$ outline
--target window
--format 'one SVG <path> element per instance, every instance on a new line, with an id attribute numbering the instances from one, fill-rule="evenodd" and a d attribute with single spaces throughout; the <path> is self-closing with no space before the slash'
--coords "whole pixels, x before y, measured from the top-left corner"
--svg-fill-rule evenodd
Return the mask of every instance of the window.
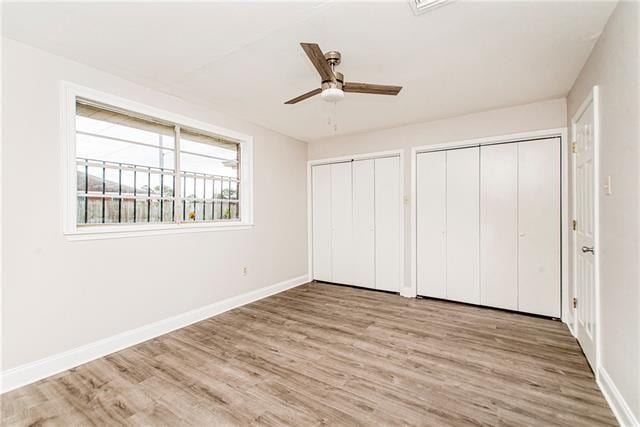
<path id="1" fill-rule="evenodd" d="M 154 115 L 133 108 L 133 103 L 123 107 L 78 95 L 73 91 L 73 128 L 69 134 L 73 136 L 68 152 L 74 156 L 73 183 L 73 210 L 68 206 L 66 233 L 95 233 L 167 229 L 250 225 L 250 176 L 249 172 L 250 139 L 237 134 L 226 136 L 220 129 L 179 117 L 162 117 L 162 113 Z"/>

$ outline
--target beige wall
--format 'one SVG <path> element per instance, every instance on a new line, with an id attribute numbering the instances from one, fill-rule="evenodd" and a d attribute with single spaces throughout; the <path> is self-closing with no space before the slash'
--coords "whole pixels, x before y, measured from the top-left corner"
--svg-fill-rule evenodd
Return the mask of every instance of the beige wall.
<path id="1" fill-rule="evenodd" d="M 403 149 L 405 154 L 404 175 L 405 196 L 410 196 L 411 161 L 410 157 L 411 147 L 424 145 L 441 143 L 539 130 L 562 128 L 566 127 L 566 104 L 564 99 L 559 99 L 508 108 L 494 110 L 430 122 L 416 124 L 366 133 L 310 142 L 308 148 L 308 158 L 312 160 L 347 155 L 397 149 Z M 405 203 L 405 267 L 405 288 L 410 286 L 410 256 L 411 228 L 409 204 Z"/>
<path id="2" fill-rule="evenodd" d="M 306 144 L 250 124 L 149 89 L 86 66 L 4 39 L 3 44 L 3 216 L 3 298 L 2 305 L 3 369 L 8 369 L 234 296 L 307 274 L 306 239 Z M 60 142 L 60 83 L 62 79 L 138 102 L 254 136 L 255 227 L 249 230 L 194 233 L 107 240 L 70 242 L 62 234 L 62 180 Z M 242 266 L 248 266 L 248 276 L 241 276 Z"/>
<path id="3" fill-rule="evenodd" d="M 600 99 L 601 146 L 599 152 L 601 180 L 598 184 L 600 195 L 600 247 L 596 249 L 600 255 L 601 311 L 601 365 L 606 371 L 634 413 L 636 419 L 640 419 L 640 287 L 639 261 L 640 217 L 639 205 L 640 185 L 638 169 L 640 165 L 639 96 L 639 37 L 638 22 L 640 18 L 638 2 L 621 2 L 615 9 L 591 55 L 578 77 L 568 96 L 568 116 L 569 122 L 594 85 L 599 85 Z M 613 195 L 605 195 L 603 185 L 606 176 L 612 176 Z"/>

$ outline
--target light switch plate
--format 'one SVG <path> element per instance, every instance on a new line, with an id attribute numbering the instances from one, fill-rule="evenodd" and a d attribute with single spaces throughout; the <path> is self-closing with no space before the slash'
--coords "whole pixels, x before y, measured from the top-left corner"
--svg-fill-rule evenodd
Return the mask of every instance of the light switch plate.
<path id="1" fill-rule="evenodd" d="M 605 195 L 612 195 L 612 183 L 611 176 L 607 176 L 604 185 Z"/>

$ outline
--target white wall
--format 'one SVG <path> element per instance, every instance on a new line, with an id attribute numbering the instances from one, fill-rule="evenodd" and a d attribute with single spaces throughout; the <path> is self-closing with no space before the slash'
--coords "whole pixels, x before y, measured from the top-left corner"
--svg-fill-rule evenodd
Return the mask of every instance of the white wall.
<path id="1" fill-rule="evenodd" d="M 234 296 L 306 274 L 306 144 L 265 129 L 149 89 L 95 69 L 44 52 L 10 40 L 3 39 L 3 200 L 3 296 L 2 307 L 3 369 L 8 369 Z M 255 226 L 252 230 L 206 232 L 107 240 L 70 242 L 62 235 L 62 178 L 59 134 L 60 120 L 60 80 L 65 80 L 254 136 Z M 241 276 L 242 266 L 248 266 L 248 276 Z"/>
<path id="2" fill-rule="evenodd" d="M 430 122 L 415 124 L 372 132 L 334 138 L 310 142 L 308 148 L 308 159 L 312 160 L 347 155 L 397 149 L 405 149 L 404 182 L 405 196 L 410 196 L 411 156 L 411 147 L 423 145 L 459 141 L 469 139 L 548 129 L 562 128 L 566 126 L 566 104 L 564 99 L 559 99 L 477 113 Z M 411 241 L 410 203 L 405 203 L 405 289 L 411 285 L 410 247 Z"/>
<path id="3" fill-rule="evenodd" d="M 636 419 L 640 419 L 640 250 L 640 213 L 639 209 L 640 181 L 638 170 L 640 163 L 639 55 L 639 3 L 622 1 L 616 7 L 592 53 L 567 97 L 569 121 L 594 85 L 600 85 L 601 148 L 599 152 L 601 179 L 597 184 L 600 192 L 600 247 L 596 248 L 600 255 L 601 311 L 601 364 L 635 415 Z M 612 177 L 613 194 L 608 196 L 603 191 L 604 178 L 608 175 Z"/>

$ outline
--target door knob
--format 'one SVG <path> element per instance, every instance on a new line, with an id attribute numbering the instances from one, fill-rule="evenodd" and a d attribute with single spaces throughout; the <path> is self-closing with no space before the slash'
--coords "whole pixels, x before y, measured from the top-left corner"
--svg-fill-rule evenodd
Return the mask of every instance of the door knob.
<path id="1" fill-rule="evenodd" d="M 583 253 L 592 252 L 590 253 L 594 254 L 594 247 L 581 246 L 583 247 L 581 249 Z"/>

